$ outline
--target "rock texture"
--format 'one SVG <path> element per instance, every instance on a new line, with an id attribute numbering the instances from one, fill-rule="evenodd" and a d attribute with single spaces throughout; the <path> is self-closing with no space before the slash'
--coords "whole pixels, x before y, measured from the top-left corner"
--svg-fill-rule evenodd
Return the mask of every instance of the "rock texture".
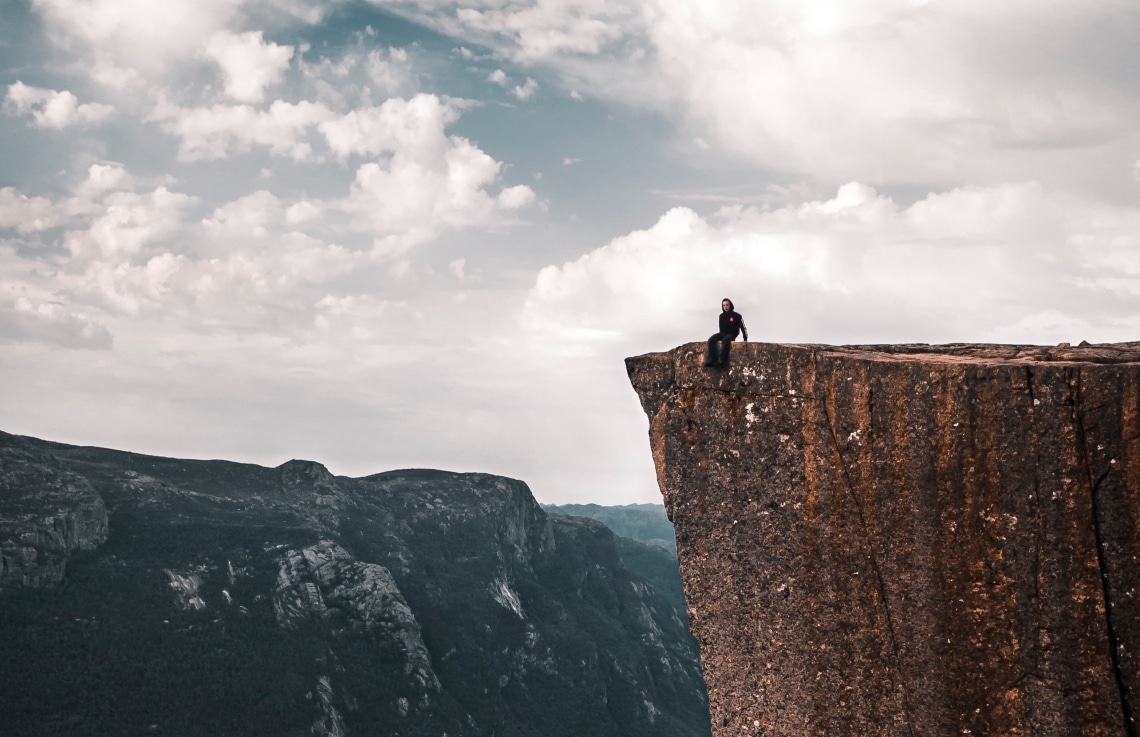
<path id="1" fill-rule="evenodd" d="M 36 463 L 34 454 L 19 443 L 0 448 L 0 587 L 15 585 L 34 587 L 53 586 L 63 581 L 68 560 L 74 550 L 92 550 L 106 539 L 108 528 L 107 512 L 102 499 L 83 477 L 67 472 L 57 463 Z"/>
<path id="2" fill-rule="evenodd" d="M 139 734 L 222 737 L 367 736 L 705 737 L 710 729 L 696 644 L 687 631 L 683 610 L 625 563 L 614 533 L 594 520 L 545 514 L 523 482 L 489 475 L 406 470 L 353 479 L 335 476 L 318 463 L 294 460 L 273 469 L 221 461 L 187 461 L 64 445 L 0 433 L 0 527 L 4 565 L 0 588 L 0 734 L 27 737 Z M 642 545 L 639 557 L 657 555 L 657 566 L 677 566 L 668 552 Z"/>
<path id="3" fill-rule="evenodd" d="M 1138 737 L 1140 731 L 1140 344 L 1045 348 L 1025 346 L 836 346 L 748 344 L 735 346 L 729 371 L 704 369 L 700 343 L 626 360 L 629 375 L 650 420 L 650 441 L 662 492 L 676 535 L 692 630 L 700 643 L 715 735 L 989 735 Z"/>

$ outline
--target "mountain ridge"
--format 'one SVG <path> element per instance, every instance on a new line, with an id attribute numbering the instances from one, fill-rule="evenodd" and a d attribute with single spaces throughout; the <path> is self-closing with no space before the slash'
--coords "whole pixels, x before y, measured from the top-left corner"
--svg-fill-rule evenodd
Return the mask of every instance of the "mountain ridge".
<path id="1" fill-rule="evenodd" d="M 675 604 L 624 565 L 612 531 L 543 513 L 524 482 L 486 474 L 411 469 L 352 479 L 333 475 L 317 462 L 293 460 L 272 468 L 230 462 L 170 459 L 0 434 L 0 519 L 32 524 L 12 514 L 13 489 L 41 503 L 61 475 L 84 480 L 105 504 L 107 536 L 70 550 L 57 581 L 33 577 L 0 585 L 0 656 L 8 664 L 0 694 L 0 725 L 5 733 L 47 737 L 66 734 L 148 733 L 190 735 L 555 735 L 708 735 L 707 710 L 696 647 Z M 28 549 L 45 558 L 23 527 L 0 539 L 1 554 Z"/>

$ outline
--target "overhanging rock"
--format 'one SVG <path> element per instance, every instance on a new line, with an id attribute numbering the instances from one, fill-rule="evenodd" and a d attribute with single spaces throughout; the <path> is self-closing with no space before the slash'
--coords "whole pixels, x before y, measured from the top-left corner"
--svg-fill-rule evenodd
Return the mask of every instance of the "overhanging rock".
<path id="1" fill-rule="evenodd" d="M 629 375 L 650 420 L 650 440 L 661 490 L 675 528 L 692 629 L 700 643 L 715 735 L 997 735 L 1138 737 L 1140 713 L 1140 343 L 1054 348 L 982 345 L 815 346 L 737 343 L 730 370 L 704 369 L 701 343 L 626 360 Z"/>

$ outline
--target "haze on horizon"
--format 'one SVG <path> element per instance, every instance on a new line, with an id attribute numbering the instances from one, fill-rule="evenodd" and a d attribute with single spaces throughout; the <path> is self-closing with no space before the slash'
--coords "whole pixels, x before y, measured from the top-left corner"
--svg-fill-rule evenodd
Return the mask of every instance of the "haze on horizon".
<path id="1" fill-rule="evenodd" d="M 1140 7 L 1130 2 L 930 0 L 790 1 L 366 0 L 12 0 L 0 13 L 0 430 L 53 440 L 179 457 L 224 458 L 270 465 L 306 457 L 348 476 L 414 466 L 497 473 L 524 479 L 543 503 L 658 502 L 642 413 L 625 377 L 623 357 L 708 338 L 722 296 L 733 298 L 754 340 L 798 342 L 1101 342 L 1140 338 Z"/>

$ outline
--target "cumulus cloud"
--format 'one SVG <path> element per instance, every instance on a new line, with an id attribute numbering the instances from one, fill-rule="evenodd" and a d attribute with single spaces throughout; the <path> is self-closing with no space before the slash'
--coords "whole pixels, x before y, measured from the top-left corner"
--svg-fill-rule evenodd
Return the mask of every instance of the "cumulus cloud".
<path id="1" fill-rule="evenodd" d="M 118 0 L 33 0 L 33 5 L 44 19 L 47 33 L 78 56 L 82 54 L 91 59 L 87 67 L 93 79 L 119 87 L 137 83 L 149 76 L 165 71 L 171 64 L 197 55 L 211 36 L 224 28 L 235 16 L 243 0 L 166 0 L 160 3 L 134 2 L 125 3 Z"/>
<path id="2" fill-rule="evenodd" d="M 83 216 L 89 216 L 101 209 L 100 196 L 109 189 L 130 187 L 132 180 L 120 164 L 113 162 L 91 164 L 88 169 L 88 177 L 76 186 L 72 196 L 56 199 L 40 196 L 29 196 L 13 187 L 0 188 L 0 230 L 12 229 L 21 234 L 35 233 L 66 225 Z"/>
<path id="3" fill-rule="evenodd" d="M 320 124 L 319 128 L 331 150 L 344 159 L 350 155 L 384 156 L 383 160 L 366 162 L 359 167 L 343 209 L 353 215 L 357 225 L 378 235 L 377 249 L 396 254 L 434 235 L 439 229 L 495 225 L 505 213 L 529 205 L 536 196 L 526 184 L 501 189 L 497 195 L 492 192 L 499 182 L 502 165 L 465 138 L 446 135 L 446 128 L 460 116 L 454 103 L 434 95 L 420 94 L 408 100 L 393 98 L 379 106 L 355 111 Z"/>
<path id="4" fill-rule="evenodd" d="M 75 255 L 94 255 L 88 246 L 94 245 L 103 257 L 125 256 L 139 253 L 144 246 L 177 232 L 182 224 L 185 210 L 196 201 L 194 197 L 160 187 L 149 193 L 141 194 L 125 191 L 113 192 L 104 199 L 102 210 L 83 234 L 72 233 L 67 243 Z"/>
<path id="5" fill-rule="evenodd" d="M 104 350 L 112 348 L 113 338 L 106 326 L 85 313 L 75 311 L 58 302 L 35 302 L 23 296 L 10 302 L 0 301 L 0 338 L 12 341 L 29 341 L 71 348 Z"/>
<path id="6" fill-rule="evenodd" d="M 12 187 L 0 188 L 0 229 L 10 228 L 24 234 L 39 231 L 56 226 L 61 222 L 62 218 L 53 201 L 44 197 L 29 197 Z"/>
<path id="7" fill-rule="evenodd" d="M 334 57 L 322 55 L 314 59 L 306 57 L 300 58 L 297 63 L 303 79 L 311 89 L 315 99 L 337 110 L 372 105 L 374 99 L 405 96 L 415 93 L 417 86 L 417 77 L 414 59 L 407 49 L 398 47 L 377 49 L 360 42 Z"/>
<path id="8" fill-rule="evenodd" d="M 265 88 L 280 81 L 294 54 L 294 48 L 265 41 L 261 30 L 237 34 L 226 31 L 219 31 L 209 38 L 205 50 L 207 55 L 219 65 L 223 73 L 226 95 L 241 102 L 260 102 L 263 98 Z"/>
<path id="9" fill-rule="evenodd" d="M 904 207 L 865 185 L 850 182 L 831 199 L 771 210 L 731 206 L 709 220 L 686 208 L 673 208 L 648 230 L 635 231 L 566 264 L 541 270 L 520 319 L 545 335 L 624 350 L 705 338 L 721 296 L 731 296 L 748 319 L 753 339 L 816 342 L 977 340 L 1039 342 L 1122 339 L 1140 327 L 1140 235 L 1140 210 L 1102 205 L 1030 183 L 950 190 Z"/>
<path id="10" fill-rule="evenodd" d="M 248 152 L 254 146 L 266 146 L 272 153 L 298 160 L 307 159 L 313 150 L 307 137 L 313 126 L 333 118 L 334 114 L 323 104 L 306 101 L 295 103 L 277 100 L 264 110 L 259 110 L 250 105 L 216 105 L 208 107 L 184 108 L 168 103 L 160 103 L 151 116 L 168 133 L 180 138 L 179 159 L 185 161 L 220 159 L 232 154 Z"/>
<path id="11" fill-rule="evenodd" d="M 320 124 L 319 128 L 330 148 L 336 155 L 343 158 L 353 154 L 380 154 L 401 151 L 417 159 L 426 159 L 440 156 L 447 147 L 444 129 L 459 119 L 459 111 L 456 106 L 435 95 L 419 94 L 410 99 L 392 98 L 377 106 L 352 111 L 345 115 L 330 119 Z"/>
<path id="12" fill-rule="evenodd" d="M 498 205 L 506 210 L 516 210 L 527 206 L 535 202 L 536 196 L 534 192 L 529 186 L 523 185 L 510 186 L 501 190 L 497 198 Z"/>
<path id="13" fill-rule="evenodd" d="M 218 207 L 200 222 L 189 216 L 197 198 L 161 186 L 149 191 L 110 188 L 96 192 L 96 183 L 108 184 L 109 165 L 101 165 L 75 190 L 86 194 L 57 199 L 26 196 L 16 190 L 0 190 L 0 214 L 8 202 L 40 214 L 62 229 L 51 238 L 66 249 L 18 252 L 10 248 L 1 250 L 6 278 L 0 292 L 38 294 L 8 305 L 3 334 L 10 339 L 60 343 L 66 338 L 96 346 L 106 342 L 99 315 L 145 316 L 186 322 L 191 329 L 206 324 L 223 331 L 255 325 L 279 325 L 292 313 L 294 322 L 307 325 L 313 302 L 312 289 L 330 290 L 334 279 L 370 264 L 368 256 L 296 231 L 290 213 L 304 201 L 287 205 L 269 191 L 257 191 Z M 27 230 L 29 219 L 3 217 L 0 230 Z M 124 186 L 133 186 L 132 178 L 124 174 L 110 179 Z"/>
<path id="14" fill-rule="evenodd" d="M 203 224 L 213 233 L 261 238 L 267 235 L 273 227 L 279 225 L 286 217 L 282 204 L 276 196 L 265 190 L 259 190 L 215 209 L 211 217 L 204 220 Z"/>
<path id="15" fill-rule="evenodd" d="M 384 50 L 374 49 L 368 52 L 365 65 L 368 73 L 368 78 L 371 86 L 388 95 L 397 95 L 409 88 L 413 80 L 413 76 L 411 60 L 406 49 L 393 47 L 389 47 L 386 54 Z"/>
<path id="16" fill-rule="evenodd" d="M 423 150 L 402 149 L 394 153 L 386 163 L 370 162 L 359 167 L 344 209 L 354 214 L 359 226 L 377 234 L 376 249 L 397 254 L 435 235 L 439 229 L 489 226 L 499 222 L 504 210 L 513 210 L 534 200 L 534 192 L 524 184 L 505 189 L 497 197 L 487 190 L 498 181 L 501 164 L 464 138 L 451 137 L 444 140 L 444 147 L 429 158 L 422 156 Z"/>
<path id="17" fill-rule="evenodd" d="M 532 78 L 528 78 L 524 84 L 513 87 L 512 94 L 518 99 L 524 101 L 530 99 L 538 88 L 538 83 Z"/>
<path id="18" fill-rule="evenodd" d="M 6 100 L 7 106 L 17 114 L 31 114 L 35 127 L 55 129 L 60 129 L 76 125 L 99 123 L 107 119 L 114 111 L 114 106 L 97 103 L 80 104 L 77 97 L 69 91 L 59 91 L 34 87 L 18 81 L 8 86 Z"/>
<path id="19" fill-rule="evenodd" d="M 1139 62 L 1131 38 L 1140 24 L 1140 10 L 1124 4 L 1076 4 L 1063 0 L 1005 2 L 917 3 L 907 0 L 875 0 L 857 5 L 831 2 L 789 4 L 780 0 L 728 0 L 696 6 L 681 0 L 650 0 L 644 4 L 588 0 L 491 0 L 462 6 L 435 0 L 406 0 L 396 5 L 405 13 L 459 37 L 477 40 L 518 61 L 540 63 L 561 73 L 568 87 L 661 112 L 686 126 L 690 136 L 761 166 L 836 184 L 848 180 L 994 184 L 1031 178 L 1086 187 L 1132 186 L 1130 164 L 1140 143 L 1140 82 L 1123 71 Z"/>

